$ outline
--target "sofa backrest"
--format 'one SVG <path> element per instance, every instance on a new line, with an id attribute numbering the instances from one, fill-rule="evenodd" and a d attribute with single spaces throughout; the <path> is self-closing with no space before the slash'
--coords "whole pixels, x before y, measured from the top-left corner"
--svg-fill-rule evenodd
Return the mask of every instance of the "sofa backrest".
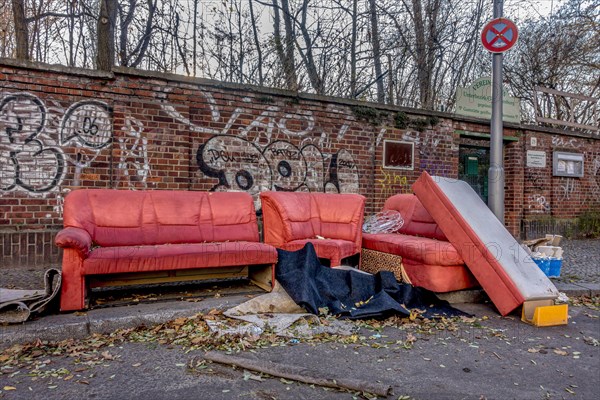
<path id="1" fill-rule="evenodd" d="M 137 191 L 102 189 L 81 189 L 71 192 L 65 199 L 63 218 L 65 227 L 76 227 L 84 229 L 90 234 L 95 244 L 102 246 L 144 245 L 233 241 L 251 241 L 255 242 L 259 240 L 257 221 L 252 197 L 248 193 L 240 192 L 161 191 Z"/>
<path id="2" fill-rule="evenodd" d="M 416 236 L 420 236 L 430 238 L 447 241 L 446 237 L 429 213 L 414 194 L 398 194 L 387 199 L 382 210 L 395 210 L 401 213 L 404 223 L 399 233 Z"/>
<path id="3" fill-rule="evenodd" d="M 318 235 L 327 238 L 348 240 L 354 242 L 360 241 L 365 201 L 364 196 L 356 194 L 339 194 L 296 192 L 277 192 L 273 191 L 260 193 L 265 226 L 264 233 L 265 243 L 280 245 L 293 240 L 314 238 Z"/>

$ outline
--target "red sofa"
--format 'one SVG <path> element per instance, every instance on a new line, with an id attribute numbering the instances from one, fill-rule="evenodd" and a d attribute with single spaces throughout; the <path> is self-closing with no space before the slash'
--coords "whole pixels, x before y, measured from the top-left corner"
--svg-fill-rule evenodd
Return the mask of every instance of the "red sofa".
<path id="1" fill-rule="evenodd" d="M 262 288 L 269 289 L 274 281 L 274 265 L 278 259 L 275 247 L 259 242 L 259 234 L 253 200 L 249 194 L 241 192 L 155 191 L 134 191 L 95 189 L 74 190 L 66 197 L 64 205 L 64 229 L 57 234 L 55 243 L 64 249 L 62 272 L 61 311 L 84 309 L 88 279 L 106 275 L 115 276 L 117 280 L 129 273 L 153 273 L 153 280 L 162 281 L 180 280 L 172 273 L 163 276 L 156 271 L 185 271 L 189 280 L 192 269 L 204 272 L 206 268 L 231 267 L 225 275 L 233 270 L 251 275 Z"/>
<path id="2" fill-rule="evenodd" d="M 279 248 L 290 251 L 301 249 L 306 243 L 311 242 L 314 246 L 318 257 L 329 260 L 331 266 L 339 266 L 344 258 L 356 255 L 360 256 L 362 239 L 362 227 L 364 211 L 365 197 L 357 194 L 340 194 L 293 192 L 273 192 L 262 192 L 260 196 L 262 207 L 264 226 L 264 242 Z"/>
<path id="3" fill-rule="evenodd" d="M 391 197 L 385 202 L 383 210 L 394 210 L 399 211 L 404 220 L 402 228 L 396 233 L 371 234 L 363 233 L 362 248 L 400 256 L 405 272 L 413 285 L 422 287 L 437 292 L 446 292 L 470 288 L 478 286 L 478 282 L 466 267 L 462 258 L 415 195 L 411 194 L 399 194 Z"/>

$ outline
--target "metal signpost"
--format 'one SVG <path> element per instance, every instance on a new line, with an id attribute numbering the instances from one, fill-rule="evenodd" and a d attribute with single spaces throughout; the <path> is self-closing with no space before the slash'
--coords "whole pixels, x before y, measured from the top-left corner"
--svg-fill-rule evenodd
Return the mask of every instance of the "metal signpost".
<path id="1" fill-rule="evenodd" d="M 484 47 L 493 54 L 492 67 L 492 106 L 490 152 L 490 167 L 488 171 L 489 199 L 488 203 L 491 210 L 500 221 L 504 224 L 504 187 L 503 146 L 502 139 L 503 135 L 502 106 L 503 101 L 502 84 L 502 74 L 503 52 L 514 46 L 518 37 L 518 30 L 513 22 L 502 17 L 503 13 L 503 0 L 494 0 L 493 15 L 494 19 L 485 25 L 481 34 L 481 40 Z"/>

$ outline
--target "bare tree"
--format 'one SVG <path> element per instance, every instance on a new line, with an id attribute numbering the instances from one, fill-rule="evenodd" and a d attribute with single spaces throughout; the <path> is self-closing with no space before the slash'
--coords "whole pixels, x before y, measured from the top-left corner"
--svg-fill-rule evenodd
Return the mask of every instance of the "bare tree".
<path id="1" fill-rule="evenodd" d="M 288 0 L 281 0 L 281 7 L 278 0 L 272 0 L 272 4 L 274 15 L 273 21 L 275 49 L 281 63 L 285 81 L 285 88 L 292 90 L 298 90 L 298 80 L 296 72 L 296 66 L 294 54 L 294 42 L 292 24 L 292 17 L 290 13 Z M 283 15 L 283 21 L 285 29 L 285 37 L 281 36 L 282 13 Z"/>
<path id="2" fill-rule="evenodd" d="M 513 90 L 523 101 L 525 114 L 530 121 L 534 121 L 534 110 L 539 115 L 553 115 L 556 119 L 569 120 L 582 124 L 598 125 L 599 119 L 595 102 L 575 101 L 557 93 L 564 92 L 591 97 L 600 97 L 600 49 L 598 45 L 600 39 L 600 9 L 591 2 L 584 0 L 569 0 L 551 18 L 531 21 L 521 29 L 520 40 L 515 51 L 507 54 L 506 75 Z M 551 90 L 544 92 L 537 91 L 537 86 Z"/>
<path id="3" fill-rule="evenodd" d="M 383 81 L 383 75 L 381 61 L 381 54 L 379 33 L 378 20 L 378 14 L 375 0 L 369 0 L 369 6 L 371 26 L 371 39 L 373 55 L 373 62 L 375 73 L 375 77 L 377 85 L 377 100 L 379 103 L 383 103 L 385 99 L 385 93 Z"/>
<path id="4" fill-rule="evenodd" d="M 16 58 L 22 60 L 30 60 L 29 51 L 29 38 L 28 25 L 25 16 L 25 11 L 24 0 L 12 0 L 12 4 L 16 45 Z"/>
<path id="5" fill-rule="evenodd" d="M 264 85 L 263 66 L 263 59 L 261 46 L 259 38 L 258 29 L 258 21 L 255 15 L 254 11 L 253 0 L 248 0 L 248 3 L 251 21 L 253 36 L 254 43 L 257 53 L 257 68 L 259 76 L 258 85 Z"/>
<path id="6" fill-rule="evenodd" d="M 100 0 L 100 10 L 98 19 L 97 36 L 97 68 L 101 70 L 111 70 L 114 65 L 115 59 L 115 32 L 117 9 L 117 0 Z"/>

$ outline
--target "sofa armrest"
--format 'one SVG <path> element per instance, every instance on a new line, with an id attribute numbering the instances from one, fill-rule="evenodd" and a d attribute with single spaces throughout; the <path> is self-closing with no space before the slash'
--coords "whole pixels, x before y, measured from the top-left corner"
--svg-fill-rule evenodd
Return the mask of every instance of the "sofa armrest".
<path id="1" fill-rule="evenodd" d="M 82 258 L 86 258 L 88 256 L 92 243 L 92 239 L 89 233 L 84 229 L 73 227 L 68 227 L 62 230 L 55 236 L 55 244 L 63 249 L 70 248 L 75 249 L 80 254 Z"/>
<path id="2" fill-rule="evenodd" d="M 261 193 L 260 199 L 261 198 L 263 222 L 263 228 L 264 242 L 275 247 L 280 247 L 291 240 L 290 235 L 289 221 L 285 213 L 281 212 L 279 205 L 276 201 L 268 196 Z"/>

